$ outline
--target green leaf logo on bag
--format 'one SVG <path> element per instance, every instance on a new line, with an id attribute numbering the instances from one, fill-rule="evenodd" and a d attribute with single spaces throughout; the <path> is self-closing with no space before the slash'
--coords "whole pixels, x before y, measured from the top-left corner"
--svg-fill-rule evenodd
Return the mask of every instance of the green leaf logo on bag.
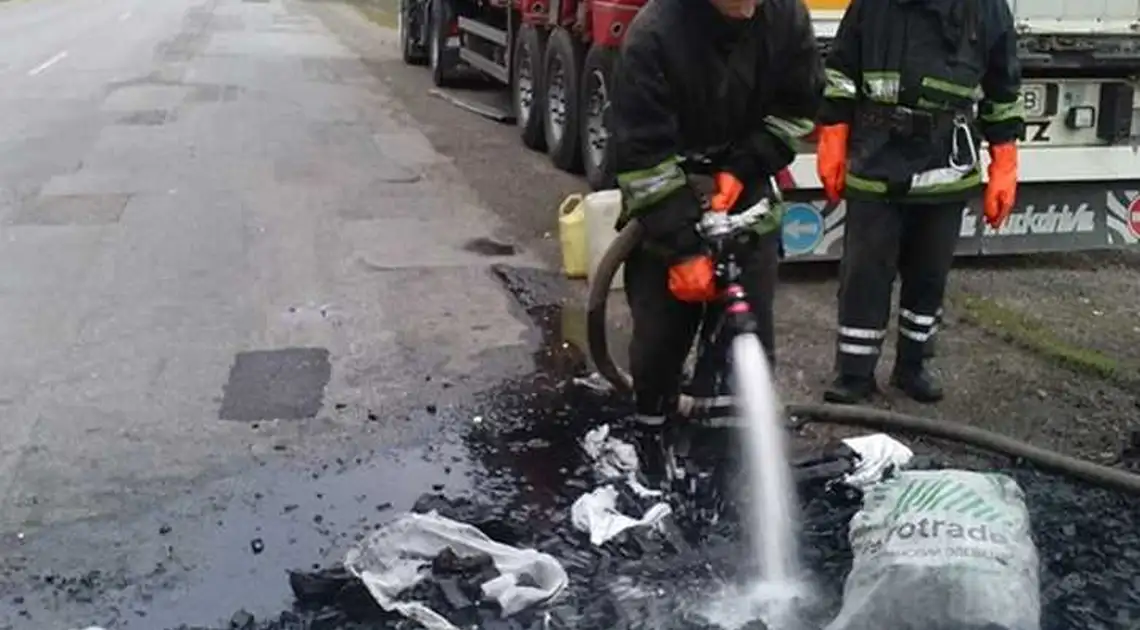
<path id="1" fill-rule="evenodd" d="M 938 474 L 928 471 L 910 471 L 896 478 L 884 482 L 868 492 L 863 510 L 853 519 L 851 533 L 852 544 L 871 554 L 899 545 L 919 544 L 926 545 L 930 553 L 977 553 L 978 545 L 1003 547 L 1028 540 L 1030 533 L 1023 505 L 1023 493 L 1013 480 L 1002 475 L 979 474 L 957 471 L 953 474 Z M 961 543 L 975 550 L 962 551 L 957 547 L 928 547 L 936 540 L 944 540 L 948 544 Z"/>
<path id="2" fill-rule="evenodd" d="M 898 519 L 907 514 L 912 514 L 916 512 L 941 511 L 960 514 L 966 517 L 992 523 L 1002 515 L 1000 510 L 984 497 L 962 483 L 945 479 L 912 481 L 908 483 L 890 514 L 891 518 Z"/>

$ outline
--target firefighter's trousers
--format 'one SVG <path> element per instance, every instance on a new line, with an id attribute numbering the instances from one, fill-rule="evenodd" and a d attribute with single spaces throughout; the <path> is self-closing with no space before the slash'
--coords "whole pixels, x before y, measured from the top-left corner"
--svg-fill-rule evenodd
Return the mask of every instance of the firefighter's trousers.
<path id="1" fill-rule="evenodd" d="M 633 327 L 629 356 L 638 414 L 646 419 L 663 417 L 673 411 L 682 385 L 684 364 L 703 322 L 713 322 L 719 318 L 719 309 L 699 304 L 685 303 L 675 299 L 668 287 L 669 259 L 651 248 L 637 247 L 624 264 L 624 286 L 632 317 Z M 757 322 L 757 333 L 771 364 L 774 360 L 773 302 L 777 277 L 779 243 L 775 233 L 758 238 L 738 260 L 743 268 L 740 281 Z"/>
<path id="2" fill-rule="evenodd" d="M 917 370 L 922 368 L 926 356 L 925 347 L 936 331 L 942 315 L 941 308 L 959 234 L 963 202 L 936 205 L 857 201 L 846 202 L 844 253 L 840 269 L 839 307 L 837 345 L 837 368 L 840 375 L 856 378 L 872 378 L 887 333 L 895 275 L 901 278 L 898 318 L 896 369 Z"/>

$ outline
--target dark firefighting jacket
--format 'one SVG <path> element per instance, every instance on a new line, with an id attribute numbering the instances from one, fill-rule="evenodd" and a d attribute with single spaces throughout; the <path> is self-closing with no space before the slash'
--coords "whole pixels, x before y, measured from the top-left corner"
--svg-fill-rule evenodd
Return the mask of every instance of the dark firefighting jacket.
<path id="1" fill-rule="evenodd" d="M 723 18 L 707 0 L 654 0 L 643 7 L 625 35 L 614 75 L 609 123 L 611 131 L 612 166 L 623 195 L 623 213 L 619 228 L 631 216 L 639 216 L 651 234 L 679 230 L 690 235 L 684 242 L 672 244 L 680 251 L 694 245 L 695 231 L 685 229 L 699 217 L 701 207 L 696 193 L 686 182 L 686 171 L 731 171 L 746 187 L 734 210 L 746 209 L 761 199 L 770 178 L 793 161 L 799 139 L 811 133 L 825 84 L 822 64 L 809 14 L 800 0 L 763 0 L 752 19 L 734 21 Z M 765 234 L 780 226 L 779 208 L 755 227 Z"/>
<path id="2" fill-rule="evenodd" d="M 980 138 L 994 144 L 1013 142 L 1023 134 L 1024 122 L 1019 97 L 1021 78 L 1014 22 L 1007 0 L 854 0 L 845 14 L 825 63 L 828 83 L 820 120 L 822 124 L 850 123 L 846 196 L 851 199 L 895 199 L 935 203 L 968 199 L 981 185 Z"/>

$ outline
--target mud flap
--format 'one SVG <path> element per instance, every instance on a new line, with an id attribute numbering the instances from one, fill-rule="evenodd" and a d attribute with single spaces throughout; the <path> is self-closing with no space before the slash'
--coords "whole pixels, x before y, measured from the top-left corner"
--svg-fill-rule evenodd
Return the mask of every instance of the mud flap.
<path id="1" fill-rule="evenodd" d="M 505 107 L 501 104 L 490 102 L 490 99 L 479 100 L 471 97 L 466 98 L 446 89 L 434 88 L 428 91 L 432 95 L 446 101 L 456 107 L 496 122 L 506 124 L 515 124 L 515 115 L 510 110 L 508 103 Z"/>

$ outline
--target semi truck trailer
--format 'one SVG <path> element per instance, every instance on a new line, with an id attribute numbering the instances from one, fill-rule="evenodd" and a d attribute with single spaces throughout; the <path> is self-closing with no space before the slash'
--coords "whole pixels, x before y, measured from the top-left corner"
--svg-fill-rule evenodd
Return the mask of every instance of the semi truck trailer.
<path id="1" fill-rule="evenodd" d="M 963 207 L 958 255 L 968 256 L 1135 247 L 1140 241 L 1140 33 L 1140 0 L 1008 0 L 1016 20 L 1023 75 L 1022 103 L 1026 113 L 1026 131 L 1021 141 L 1020 185 L 1016 209 L 1008 222 L 996 232 L 981 220 L 980 201 Z M 593 190 L 613 187 L 606 174 L 607 112 L 612 69 L 624 31 L 646 0 L 399 0 L 399 39 L 405 63 L 429 66 L 434 84 L 445 89 L 466 73 L 477 72 L 509 89 L 513 117 L 524 146 L 547 155 L 556 168 L 583 174 Z M 787 260 L 829 260 L 841 257 L 845 206 L 826 202 L 815 169 L 814 147 L 806 143 L 788 171 L 792 185 L 782 231 Z M 824 55 L 851 0 L 806 0 Z"/>

